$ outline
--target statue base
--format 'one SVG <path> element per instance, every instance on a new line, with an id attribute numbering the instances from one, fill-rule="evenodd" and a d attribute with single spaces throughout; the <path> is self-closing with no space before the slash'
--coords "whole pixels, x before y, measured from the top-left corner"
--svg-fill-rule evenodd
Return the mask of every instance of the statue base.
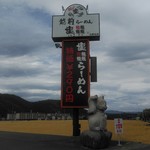
<path id="1" fill-rule="evenodd" d="M 83 146 L 95 149 L 100 149 L 108 147 L 111 140 L 112 134 L 111 132 L 107 131 L 97 131 L 85 130 L 87 131 L 83 131 L 80 136 L 80 139 L 81 143 Z"/>

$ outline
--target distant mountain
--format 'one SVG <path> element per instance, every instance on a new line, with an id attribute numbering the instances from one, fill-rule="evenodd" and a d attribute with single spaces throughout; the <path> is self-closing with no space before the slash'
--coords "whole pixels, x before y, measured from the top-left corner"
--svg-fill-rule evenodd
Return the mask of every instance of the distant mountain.
<path id="1" fill-rule="evenodd" d="M 143 113 L 139 111 L 139 112 L 134 111 L 130 112 L 126 112 L 113 110 L 106 110 L 106 113 L 109 114 L 134 114 Z"/>
<path id="2" fill-rule="evenodd" d="M 34 102 L 30 102 L 18 96 L 10 94 L 0 94 L 0 118 L 5 117 L 6 119 L 7 114 L 10 113 L 19 113 L 24 112 L 28 113 L 29 112 L 33 112 L 38 113 L 36 112 L 43 113 L 54 113 L 59 112 L 64 113 L 68 113 L 72 114 L 72 109 L 61 109 L 60 104 L 60 100 L 49 100 L 51 99 L 45 100 Z M 130 119 L 128 118 L 135 118 L 136 114 L 137 115 L 136 111 L 135 113 L 129 112 L 131 113 L 126 112 L 122 112 L 113 110 L 107 110 L 106 112 L 108 119 L 111 119 L 119 117 Z M 87 119 L 87 110 L 85 109 L 80 109 L 79 111 L 81 116 L 86 116 Z"/>
<path id="3" fill-rule="evenodd" d="M 30 102 L 25 100 L 18 96 L 10 94 L 0 94 L 0 117 L 6 117 L 7 113 L 12 113 L 16 112 L 17 113 L 25 112 L 29 112 L 33 111 L 31 112 L 48 113 L 53 113 L 61 111 L 60 108 L 60 101 L 58 100 L 46 100 L 35 102 Z"/>
<path id="4" fill-rule="evenodd" d="M 43 101 L 32 102 L 32 111 L 34 112 L 47 113 L 51 113 L 60 112 L 61 111 L 60 106 L 60 100 L 41 100 Z"/>
<path id="5" fill-rule="evenodd" d="M 107 110 L 106 112 L 108 120 L 109 119 L 119 118 L 128 119 L 134 119 L 138 116 L 140 116 L 138 115 L 142 112 L 124 112 L 112 110 Z"/>
<path id="6" fill-rule="evenodd" d="M 2 114 L 11 113 L 15 111 L 16 112 L 24 112 L 29 111 L 31 107 L 31 103 L 23 99 L 22 98 L 15 95 L 7 94 L 0 94 L 0 114 Z"/>
<path id="7" fill-rule="evenodd" d="M 124 112 L 112 110 L 106 110 L 106 113 L 109 114 L 123 114 Z"/>

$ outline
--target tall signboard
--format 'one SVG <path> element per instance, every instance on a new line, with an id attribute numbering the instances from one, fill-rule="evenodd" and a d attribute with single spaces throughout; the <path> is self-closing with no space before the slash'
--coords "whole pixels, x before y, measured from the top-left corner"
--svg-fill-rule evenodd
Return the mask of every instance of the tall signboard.
<path id="1" fill-rule="evenodd" d="M 89 41 L 87 40 L 82 39 L 80 40 L 64 40 L 62 44 L 62 87 L 61 104 L 62 108 L 80 108 L 89 106 L 87 101 L 89 96 L 89 84 L 90 86 L 89 79 Z"/>
<path id="2" fill-rule="evenodd" d="M 89 45 L 89 41 L 96 41 L 100 39 L 100 14 L 88 14 L 88 8 L 83 6 L 79 4 L 73 4 L 66 8 L 66 10 L 63 9 L 64 13 L 63 15 L 56 15 L 52 17 L 52 38 L 54 42 L 61 42 L 62 46 L 62 65 L 61 88 L 61 108 L 73 108 L 73 135 L 75 136 L 80 135 L 79 114 L 79 108 L 88 107 L 88 99 L 90 95 L 90 72 L 90 58 Z M 94 83 L 95 82 L 96 75 L 93 79 Z M 92 63 L 97 61 L 91 61 Z M 91 59 L 94 60 L 96 59 Z"/>

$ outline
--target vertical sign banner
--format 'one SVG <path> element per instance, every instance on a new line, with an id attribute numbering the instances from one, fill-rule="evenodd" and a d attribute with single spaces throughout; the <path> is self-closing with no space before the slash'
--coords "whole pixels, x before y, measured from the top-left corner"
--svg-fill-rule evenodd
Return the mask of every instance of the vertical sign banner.
<path id="1" fill-rule="evenodd" d="M 116 134 L 122 134 L 123 132 L 123 119 L 121 118 L 116 118 L 115 120 L 114 118 L 115 131 Z"/>
<path id="2" fill-rule="evenodd" d="M 89 75 L 89 40 L 81 39 L 79 40 L 64 40 L 62 43 L 62 74 L 61 89 L 62 87 L 61 94 L 61 107 L 64 108 L 83 108 L 88 107 L 88 100 L 90 91 L 89 84 L 90 86 Z"/>

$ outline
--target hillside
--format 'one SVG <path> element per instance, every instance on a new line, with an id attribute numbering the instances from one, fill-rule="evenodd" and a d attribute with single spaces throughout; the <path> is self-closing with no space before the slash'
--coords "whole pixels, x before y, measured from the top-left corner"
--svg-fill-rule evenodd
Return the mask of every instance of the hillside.
<path id="1" fill-rule="evenodd" d="M 31 103 L 32 107 L 31 107 L 33 112 L 47 113 L 51 113 L 60 112 L 61 111 L 60 108 L 60 101 L 58 100 L 43 100 L 41 101 L 33 102 Z"/>
<path id="2" fill-rule="evenodd" d="M 35 102 L 30 102 L 25 100 L 18 96 L 10 94 L 0 94 L 0 117 L 6 117 L 7 112 L 8 113 L 12 113 L 17 112 L 15 113 L 26 112 L 32 112 L 30 111 L 34 112 L 47 113 L 52 113 L 60 111 L 60 101 L 58 100 L 46 100 Z"/>
<path id="3" fill-rule="evenodd" d="M 0 94 L 0 114 L 5 115 L 3 114 L 10 113 L 11 113 L 15 111 L 16 112 L 25 112 L 29 111 L 31 107 L 31 103 L 15 95 L 7 94 Z"/>

